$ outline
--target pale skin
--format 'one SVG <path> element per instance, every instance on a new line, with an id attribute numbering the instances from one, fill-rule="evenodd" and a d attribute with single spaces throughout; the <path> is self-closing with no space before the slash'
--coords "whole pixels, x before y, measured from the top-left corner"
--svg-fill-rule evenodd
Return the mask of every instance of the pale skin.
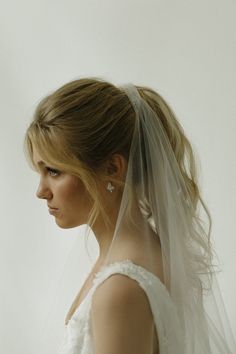
<path id="1" fill-rule="evenodd" d="M 152 312 L 146 294 L 136 281 L 126 276 L 119 274 L 113 274 L 96 289 L 92 299 L 91 317 L 94 336 L 95 354 L 124 354 L 128 353 L 145 354 L 158 354 L 158 340 L 155 329 Z M 48 206 L 59 209 L 53 213 L 57 225 L 62 228 L 70 228 L 79 226 L 86 223 L 91 206 L 91 201 L 82 181 L 78 178 L 60 171 L 53 171 L 54 167 L 43 161 L 39 153 L 34 148 L 33 158 L 40 175 L 40 181 L 36 194 L 38 198 L 46 200 Z M 93 227 L 93 231 L 99 246 L 99 256 L 90 274 L 76 298 L 67 317 L 67 322 L 81 302 L 91 286 L 94 273 L 98 271 L 111 241 L 114 229 L 106 230 L 102 219 L 98 218 Z M 109 213 L 110 219 L 116 221 L 121 196 L 116 189 L 111 194 L 106 188 L 105 184 L 101 189 L 101 198 Z M 127 164 L 122 155 L 114 154 L 110 162 L 115 169 L 116 176 L 123 178 L 126 172 Z M 129 234 L 124 230 L 123 246 L 120 250 L 124 257 L 124 250 L 130 255 L 134 248 L 133 235 L 129 230 Z M 156 275 L 163 280 L 162 269 Z M 159 245 L 155 244 L 153 248 L 157 253 Z M 140 250 L 142 240 L 140 234 Z M 139 254 L 135 254 L 138 261 Z"/>

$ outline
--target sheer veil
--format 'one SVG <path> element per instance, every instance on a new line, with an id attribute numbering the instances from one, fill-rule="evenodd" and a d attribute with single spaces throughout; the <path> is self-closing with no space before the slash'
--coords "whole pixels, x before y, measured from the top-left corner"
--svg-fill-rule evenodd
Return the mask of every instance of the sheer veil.
<path id="1" fill-rule="evenodd" d="M 173 329 L 183 341 L 185 354 L 223 354 L 236 353 L 236 347 L 216 277 L 216 272 L 212 263 L 213 258 L 209 237 L 210 229 L 206 232 L 200 217 L 200 206 L 195 204 L 190 197 L 186 184 L 166 133 L 157 114 L 140 95 L 137 87 L 130 83 L 119 87 L 128 97 L 135 112 L 136 118 L 123 193 L 113 238 L 106 256 L 103 266 L 124 259 L 132 259 L 132 255 L 127 252 L 119 252 L 127 230 L 136 231 L 138 244 L 138 235 L 141 235 L 141 245 L 137 247 L 142 249 L 142 263 L 148 270 L 155 270 L 158 266 L 158 258 L 153 251 L 154 242 L 153 237 L 157 239 L 161 246 L 164 277 L 164 281 L 177 310 L 180 327 Z M 165 334 L 167 340 L 174 334 L 170 332 Z"/>

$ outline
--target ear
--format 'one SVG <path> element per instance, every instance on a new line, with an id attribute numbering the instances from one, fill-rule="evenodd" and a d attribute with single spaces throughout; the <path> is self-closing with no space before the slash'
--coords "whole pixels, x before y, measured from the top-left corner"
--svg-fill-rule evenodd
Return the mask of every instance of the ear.
<path id="1" fill-rule="evenodd" d="M 120 154 L 113 154 L 111 158 L 108 160 L 107 167 L 107 172 L 108 174 L 113 176 L 114 177 L 118 177 L 123 178 L 126 172 L 127 166 L 127 162 L 124 156 Z"/>

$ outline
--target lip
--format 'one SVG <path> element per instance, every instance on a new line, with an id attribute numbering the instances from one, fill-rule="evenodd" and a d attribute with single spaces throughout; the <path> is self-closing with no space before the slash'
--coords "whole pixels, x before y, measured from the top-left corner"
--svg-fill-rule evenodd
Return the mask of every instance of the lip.
<path id="1" fill-rule="evenodd" d="M 54 208 L 49 208 L 49 213 L 52 214 L 59 211 L 57 210 L 59 209 Z"/>

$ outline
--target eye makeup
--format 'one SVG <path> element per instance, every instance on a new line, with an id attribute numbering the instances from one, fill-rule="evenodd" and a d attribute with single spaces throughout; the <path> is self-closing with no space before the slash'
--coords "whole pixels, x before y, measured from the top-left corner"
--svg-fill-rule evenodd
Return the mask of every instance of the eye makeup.
<path id="1" fill-rule="evenodd" d="M 60 175 L 60 171 L 59 171 L 48 166 L 45 166 L 45 168 L 49 173 L 56 174 L 56 176 Z"/>

